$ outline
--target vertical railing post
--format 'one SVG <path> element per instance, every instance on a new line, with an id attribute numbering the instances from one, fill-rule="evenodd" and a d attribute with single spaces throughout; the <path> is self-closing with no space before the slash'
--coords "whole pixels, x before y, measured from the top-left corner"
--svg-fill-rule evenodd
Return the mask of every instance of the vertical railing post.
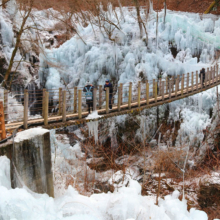
<path id="1" fill-rule="evenodd" d="M 106 87 L 106 114 L 110 113 L 109 112 L 109 87 Z"/>
<path id="2" fill-rule="evenodd" d="M 213 73 L 213 84 L 215 84 L 215 80 L 216 72 L 216 66 L 214 66 Z"/>
<path id="3" fill-rule="evenodd" d="M 45 107 L 45 103 L 44 102 L 46 89 L 44 88 L 43 87 L 42 101 L 42 117 L 44 118 Z"/>
<path id="4" fill-rule="evenodd" d="M 8 90 L 4 89 L 4 117 L 6 122 L 8 122 L 9 117 L 8 112 Z"/>
<path id="5" fill-rule="evenodd" d="M 0 120 L 1 134 L 1 140 L 4 140 L 6 137 L 5 123 L 4 112 L 4 108 L 2 100 L 0 103 Z"/>
<path id="6" fill-rule="evenodd" d="M 161 88 L 162 92 L 161 90 L 162 94 L 162 100 L 164 100 L 164 83 L 166 82 L 162 81 L 162 87 Z"/>
<path id="7" fill-rule="evenodd" d="M 149 83 L 150 82 L 146 81 L 146 104 L 149 105 Z"/>
<path id="8" fill-rule="evenodd" d="M 93 88 L 93 111 L 96 111 L 97 101 L 96 97 L 97 95 L 97 89 L 95 88 Z"/>
<path id="9" fill-rule="evenodd" d="M 99 85 L 99 109 L 101 109 L 102 105 L 102 85 Z"/>
<path id="10" fill-rule="evenodd" d="M 66 122 L 66 91 L 63 91 L 62 96 L 62 122 Z"/>
<path id="11" fill-rule="evenodd" d="M 44 102 L 44 125 L 47 126 L 48 124 L 48 118 L 49 104 L 49 92 L 47 91 L 45 91 Z"/>
<path id="12" fill-rule="evenodd" d="M 198 71 L 196 71 L 196 90 L 198 90 Z"/>
<path id="13" fill-rule="evenodd" d="M 159 80 L 159 94 L 158 92 L 159 96 L 161 96 L 161 86 L 162 88 L 161 77 Z"/>
<path id="14" fill-rule="evenodd" d="M 169 81 L 168 77 L 166 77 L 166 94 L 168 94 L 168 89 Z"/>
<path id="15" fill-rule="evenodd" d="M 219 65 L 217 63 L 216 67 L 216 71 L 217 81 L 219 81 Z"/>
<path id="16" fill-rule="evenodd" d="M 172 93 L 171 88 L 171 83 L 172 79 L 170 77 L 169 80 L 169 99 L 171 99 L 171 91 Z"/>
<path id="17" fill-rule="evenodd" d="M 207 68 L 207 70 L 205 72 L 205 86 L 207 86 L 208 82 L 208 74 L 209 68 Z"/>
<path id="18" fill-rule="evenodd" d="M 178 92 L 179 78 L 177 76 L 175 84 L 175 94 L 176 98 L 178 93 L 176 92 Z"/>
<path id="19" fill-rule="evenodd" d="M 182 74 L 181 85 L 181 97 L 183 95 L 184 87 L 185 78 L 185 74 Z"/>
<path id="20" fill-rule="evenodd" d="M 189 73 L 187 73 L 187 86 L 186 84 L 187 94 L 189 91 Z"/>
<path id="21" fill-rule="evenodd" d="M 215 83 L 214 82 L 214 69 L 215 68 L 211 67 L 211 84 Z"/>
<path id="22" fill-rule="evenodd" d="M 153 79 L 153 98 L 155 98 L 155 79 Z"/>
<path id="23" fill-rule="evenodd" d="M 76 113 L 77 113 L 77 87 L 74 87 L 74 97 L 73 110 L 74 108 L 73 112 Z"/>
<path id="24" fill-rule="evenodd" d="M 120 83 L 121 97 L 121 104 L 123 104 L 123 85 L 124 84 Z M 113 97 L 113 94 L 110 95 Z"/>
<path id="25" fill-rule="evenodd" d="M 172 92 L 174 92 L 174 87 L 175 81 L 174 76 L 172 76 Z"/>
<path id="26" fill-rule="evenodd" d="M 140 107 L 141 93 L 141 82 L 139 80 L 138 85 L 138 107 Z"/>
<path id="27" fill-rule="evenodd" d="M 194 90 L 194 72 L 192 72 L 191 75 L 191 92 L 195 91 Z"/>
<path id="28" fill-rule="evenodd" d="M 130 82 L 129 85 L 129 93 L 128 104 L 128 108 L 131 109 L 132 95 L 132 82 Z"/>
<path id="29" fill-rule="evenodd" d="M 154 94 L 155 102 L 157 102 L 157 81 L 155 81 L 155 89 L 154 93 L 156 94 Z"/>
<path id="30" fill-rule="evenodd" d="M 24 121 L 24 129 L 27 129 L 28 127 L 28 91 L 26 88 L 24 91 L 24 119 L 23 117 Z"/>
<path id="31" fill-rule="evenodd" d="M 78 118 L 81 119 L 82 117 L 82 90 L 78 90 Z"/>
<path id="32" fill-rule="evenodd" d="M 121 100 L 122 94 L 121 86 L 119 87 L 118 88 L 118 111 L 120 111 L 121 104 L 122 98 Z"/>
<path id="33" fill-rule="evenodd" d="M 59 88 L 59 115 L 62 115 L 62 96 L 63 96 L 62 92 L 62 88 Z"/>

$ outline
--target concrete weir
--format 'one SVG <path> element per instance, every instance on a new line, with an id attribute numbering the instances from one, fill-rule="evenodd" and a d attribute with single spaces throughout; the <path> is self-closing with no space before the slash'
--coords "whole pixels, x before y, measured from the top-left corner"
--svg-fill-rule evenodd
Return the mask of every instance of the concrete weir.
<path id="1" fill-rule="evenodd" d="M 51 156 L 50 139 L 50 131 L 42 128 L 34 128 L 25 131 L 19 132 L 14 139 L 14 144 L 12 140 L 3 145 L 0 145 L 0 155 L 6 155 L 10 159 L 11 163 L 11 183 L 13 188 L 26 186 L 32 191 L 38 193 L 47 193 L 49 196 L 54 197 L 53 177 L 52 170 Z"/>

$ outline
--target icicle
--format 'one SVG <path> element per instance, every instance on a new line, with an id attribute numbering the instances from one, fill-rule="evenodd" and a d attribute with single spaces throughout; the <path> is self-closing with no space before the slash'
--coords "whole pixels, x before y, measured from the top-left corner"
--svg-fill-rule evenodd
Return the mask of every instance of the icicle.
<path id="1" fill-rule="evenodd" d="M 114 120 L 111 124 L 109 132 L 111 139 L 111 148 L 114 149 L 112 148 L 117 148 L 118 146 L 117 137 L 116 139 L 117 130 L 115 128 L 115 124 Z"/>
<path id="2" fill-rule="evenodd" d="M 90 136 L 94 136 L 95 142 L 97 145 L 98 141 L 98 120 L 94 121 L 87 122 L 87 125 L 89 129 L 89 134 Z"/>

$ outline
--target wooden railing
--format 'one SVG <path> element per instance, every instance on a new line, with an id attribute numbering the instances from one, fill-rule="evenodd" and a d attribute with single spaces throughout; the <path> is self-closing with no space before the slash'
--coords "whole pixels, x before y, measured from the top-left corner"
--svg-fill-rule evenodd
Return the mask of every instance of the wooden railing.
<path id="1" fill-rule="evenodd" d="M 121 84 L 113 90 L 113 97 L 112 102 L 113 106 L 112 110 L 109 110 L 109 89 L 103 92 L 103 85 L 96 86 L 93 90 L 93 110 L 97 110 L 98 114 L 109 115 L 115 115 L 123 113 L 128 113 L 134 109 L 139 109 L 148 108 L 166 103 L 186 97 L 208 89 L 220 84 L 219 67 L 217 65 L 206 69 L 204 84 L 200 78 L 198 71 L 190 73 L 179 75 L 175 77 L 174 76 L 156 80 L 142 82 Z M 88 114 L 85 96 L 83 92 L 83 87 L 76 87 L 72 88 L 62 88 L 50 90 L 45 89 L 36 91 L 31 91 L 25 90 L 23 97 L 21 102 L 24 107 L 24 116 L 12 123 L 6 125 L 7 128 L 24 124 L 24 128 L 28 128 L 28 124 L 41 122 L 46 126 L 51 122 L 59 121 L 63 123 L 69 120 L 73 120 L 76 121 L 86 117 Z M 29 103 L 30 97 L 34 93 L 37 98 L 37 102 L 35 99 L 35 107 L 33 107 L 33 103 Z M 34 111 L 38 112 L 38 119 L 34 119 L 29 114 L 30 111 Z M 11 107 L 5 103 L 5 110 Z"/>

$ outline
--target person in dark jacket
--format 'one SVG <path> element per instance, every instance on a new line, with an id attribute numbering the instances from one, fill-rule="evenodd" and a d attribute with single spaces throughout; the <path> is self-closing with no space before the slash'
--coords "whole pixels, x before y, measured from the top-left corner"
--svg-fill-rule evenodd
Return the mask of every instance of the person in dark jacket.
<path id="1" fill-rule="evenodd" d="M 200 71 L 199 77 L 201 82 L 202 82 L 203 87 L 204 86 L 205 78 L 205 68 L 202 68 Z"/>
<path id="2" fill-rule="evenodd" d="M 109 87 L 109 109 L 112 109 L 112 103 L 113 91 L 113 87 L 109 80 L 107 78 L 106 82 L 105 80 L 104 91 L 106 91 L 106 88 Z"/>
<path id="3" fill-rule="evenodd" d="M 94 86 L 88 81 L 87 80 L 87 85 L 84 87 L 83 92 L 85 92 L 86 102 L 86 103 L 88 107 L 88 111 L 90 114 L 90 108 L 91 108 L 93 112 L 93 90 Z"/>

